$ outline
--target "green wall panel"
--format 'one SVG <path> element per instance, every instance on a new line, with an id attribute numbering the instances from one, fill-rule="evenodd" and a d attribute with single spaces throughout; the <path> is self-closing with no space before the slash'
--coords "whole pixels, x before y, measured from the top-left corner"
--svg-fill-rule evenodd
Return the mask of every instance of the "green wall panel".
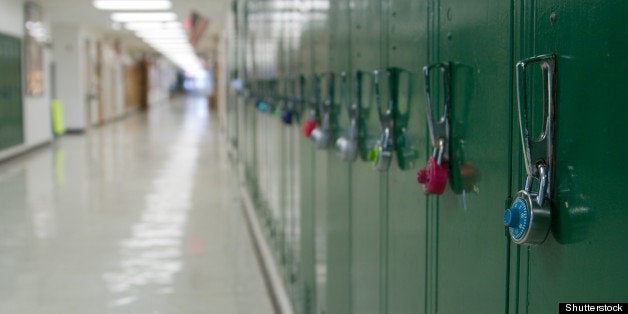
<path id="1" fill-rule="evenodd" d="M 16 37 L 0 34 L 0 133 L 0 150 L 23 143 L 23 129 L 22 94 L 22 57 L 21 40 Z"/>

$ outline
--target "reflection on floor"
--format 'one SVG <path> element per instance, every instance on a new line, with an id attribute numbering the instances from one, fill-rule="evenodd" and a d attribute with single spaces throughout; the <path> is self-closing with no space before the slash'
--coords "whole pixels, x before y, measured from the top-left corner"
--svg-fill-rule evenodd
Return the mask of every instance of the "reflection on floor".
<path id="1" fill-rule="evenodd" d="M 0 313 L 271 313 L 272 309 L 242 216 L 236 178 L 226 157 L 225 144 L 217 133 L 216 121 L 208 114 L 206 99 L 189 97 L 156 107 L 147 114 L 140 114 L 91 130 L 84 135 L 63 136 L 52 146 L 0 164 Z"/>

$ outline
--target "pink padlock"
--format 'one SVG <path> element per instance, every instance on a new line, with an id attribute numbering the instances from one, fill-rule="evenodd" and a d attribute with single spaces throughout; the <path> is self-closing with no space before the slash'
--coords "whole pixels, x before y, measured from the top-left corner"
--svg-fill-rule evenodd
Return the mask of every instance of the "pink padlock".
<path id="1" fill-rule="evenodd" d="M 417 174 L 417 179 L 419 183 L 424 185 L 424 192 L 428 194 L 435 194 L 439 195 L 443 193 L 447 184 L 448 172 L 448 162 L 443 158 L 440 166 L 438 163 L 436 157 L 432 156 L 428 161 L 425 169 L 420 170 Z"/>
<path id="2" fill-rule="evenodd" d="M 310 138 L 311 135 L 313 130 L 315 129 L 317 125 L 316 120 L 310 117 L 311 118 L 307 118 L 305 122 L 303 123 L 302 130 L 303 134 L 306 138 Z"/>

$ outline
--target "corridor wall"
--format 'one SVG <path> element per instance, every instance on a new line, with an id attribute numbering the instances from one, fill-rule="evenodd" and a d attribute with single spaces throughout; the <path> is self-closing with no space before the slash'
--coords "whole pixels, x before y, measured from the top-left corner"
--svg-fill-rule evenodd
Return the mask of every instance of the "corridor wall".
<path id="1" fill-rule="evenodd" d="M 22 136 L 20 140 L 9 146 L 0 148 L 0 160 L 8 158 L 34 147 L 52 141 L 50 102 L 51 97 L 50 80 L 50 69 L 51 55 L 48 49 L 44 48 L 42 61 L 43 65 L 44 89 L 42 94 L 37 96 L 30 96 L 26 95 L 24 87 L 22 87 L 21 108 L 21 113 L 17 119 L 22 120 L 13 122 L 21 124 Z M 24 12 L 23 1 L 17 0 L 6 0 L 0 2 L 0 33 L 20 39 L 20 46 L 24 40 Z M 43 25 L 46 29 L 50 30 L 49 23 L 44 14 Z M 9 73 L 2 71 L 6 78 Z M 24 77 L 23 72 L 20 76 Z"/>
<path id="2" fill-rule="evenodd" d="M 87 103 L 88 81 L 86 75 L 86 46 L 88 34 L 77 25 L 56 23 L 52 28 L 52 33 L 55 43 L 53 47 L 53 52 L 55 59 L 55 67 L 56 97 L 61 100 L 64 106 L 64 117 L 66 128 L 71 131 L 84 131 L 90 124 L 88 112 L 92 110 Z"/>
<path id="3" fill-rule="evenodd" d="M 628 95 L 624 93 L 628 30 L 623 24 L 627 3 L 620 1 L 564 1 L 366 0 L 239 0 L 233 2 L 229 60 L 231 80 L 242 81 L 242 88 L 232 88 L 229 96 L 227 136 L 235 148 L 239 169 L 254 203 L 297 313 L 556 313 L 559 302 L 625 302 L 628 253 L 621 248 L 628 238 L 620 223 L 626 219 L 625 202 L 620 196 L 626 187 L 622 139 L 627 130 L 624 120 Z M 531 129 L 524 141 L 553 137 L 546 162 L 552 165 L 548 188 L 532 187 L 548 192 L 551 222 L 546 225 L 547 238 L 536 245 L 515 244 L 511 238 L 512 228 L 504 227 L 504 213 L 523 188 L 527 177 L 519 116 Z M 432 120 L 437 125 L 443 114 L 449 126 L 444 151 L 447 182 L 443 194 L 425 192 L 416 175 L 436 155 L 427 113 L 428 98 L 433 107 Z M 537 57 L 557 63 L 530 63 L 524 78 L 516 76 L 519 61 Z M 356 146 L 353 156 L 336 143 L 341 136 Z M 309 123 L 318 127 L 311 139 L 303 134 Z M 555 103 L 555 120 L 549 118 L 547 103 Z M 517 92 L 519 86 L 529 100 L 520 102 Z M 518 104 L 527 108 L 527 116 L 519 113 Z M 546 130 L 552 120 L 552 133 Z"/>

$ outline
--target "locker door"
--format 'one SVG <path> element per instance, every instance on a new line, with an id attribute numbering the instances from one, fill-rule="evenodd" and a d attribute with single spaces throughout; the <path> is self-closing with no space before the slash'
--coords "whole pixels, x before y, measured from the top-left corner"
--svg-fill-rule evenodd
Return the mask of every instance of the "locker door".
<path id="1" fill-rule="evenodd" d="M 314 263 L 316 302 L 315 313 L 327 313 L 328 266 L 327 227 L 329 206 L 328 201 L 329 190 L 328 185 L 330 179 L 327 172 L 329 159 L 329 151 L 315 149 L 312 141 L 304 145 L 310 147 L 313 151 L 313 177 L 313 199 L 314 237 Z M 321 76 L 321 82 L 318 95 L 313 96 L 319 103 L 328 98 L 328 84 L 329 76 L 323 74 L 330 73 L 330 48 L 329 44 L 330 38 L 330 0 L 316 1 L 311 0 L 308 14 L 310 21 L 310 29 L 312 56 L 312 73 Z"/>
<path id="2" fill-rule="evenodd" d="M 374 170 L 372 163 L 366 160 L 366 154 L 362 150 L 355 161 L 350 165 L 351 171 L 350 183 L 351 189 L 351 274 L 352 293 L 351 300 L 353 313 L 384 313 L 382 295 L 385 291 L 382 287 L 383 283 L 381 278 L 383 246 L 381 242 L 383 238 L 380 205 L 382 200 L 380 179 L 382 175 Z M 377 140 L 380 128 L 378 118 L 373 108 L 372 84 L 373 70 L 381 68 L 381 56 L 380 47 L 382 27 L 379 22 L 381 17 L 381 0 L 369 0 L 367 1 L 352 1 L 350 13 L 351 27 L 351 66 L 353 70 L 363 71 L 362 93 L 361 97 L 363 125 L 361 123 L 364 139 L 363 144 L 368 145 Z"/>
<path id="3" fill-rule="evenodd" d="M 315 185 L 314 180 L 316 172 L 314 165 L 314 147 L 309 139 L 300 134 L 298 138 L 300 171 L 300 230 L 301 239 L 300 260 L 301 304 L 295 305 L 297 313 L 315 313 L 317 293 L 316 286 L 315 257 L 315 248 L 314 244 L 315 230 Z M 304 9 L 300 13 L 303 31 L 301 37 L 299 49 L 300 71 L 305 76 L 304 87 L 305 94 L 304 98 L 306 102 L 304 110 L 304 117 L 306 117 L 309 104 L 314 98 L 313 53 L 314 55 L 313 25 L 310 12 Z M 300 7 L 307 7 L 311 0 L 299 0 Z"/>
<path id="4" fill-rule="evenodd" d="M 557 83 L 555 153 L 555 173 L 553 178 L 551 199 L 552 211 L 549 235 L 543 244 L 531 247 L 513 245 L 512 253 L 511 289 L 518 291 L 510 298 L 513 305 L 512 313 L 556 313 L 559 302 L 620 302 L 626 297 L 628 273 L 626 266 L 628 253 L 623 247 L 628 238 L 623 223 L 627 217 L 625 195 L 628 170 L 623 165 L 626 159 L 625 136 L 628 130 L 625 123 L 628 95 L 625 91 L 628 47 L 626 40 L 628 33 L 625 23 L 628 1 L 590 1 L 578 3 L 571 1 L 515 1 L 516 39 L 515 59 L 519 60 L 543 54 L 555 54 L 557 58 L 556 73 Z M 541 75 L 533 67 L 529 74 L 531 83 L 528 92 L 534 101 L 533 113 L 540 112 L 536 95 L 542 93 Z M 513 135 L 513 165 L 520 169 L 521 149 L 516 131 Z M 513 176 L 512 193 L 521 188 L 524 171 L 520 170 L 520 177 Z M 538 123 L 540 114 L 532 116 L 532 123 Z"/>
<path id="5" fill-rule="evenodd" d="M 350 218 L 351 209 L 350 204 L 351 189 L 350 184 L 350 166 L 339 157 L 335 150 L 335 142 L 339 135 L 344 133 L 348 124 L 347 103 L 351 101 L 351 77 L 350 58 L 351 54 L 350 35 L 349 0 L 329 1 L 330 6 L 328 26 L 330 26 L 329 39 L 329 67 L 334 76 L 333 103 L 329 149 L 325 150 L 328 157 L 327 170 L 327 230 L 327 309 L 326 313 L 351 313 L 351 301 Z"/>
<path id="6" fill-rule="evenodd" d="M 436 265 L 430 268 L 432 277 L 426 313 L 498 313 L 506 311 L 507 297 L 508 240 L 504 236 L 504 227 L 501 219 L 510 176 L 509 161 L 509 143 L 511 99 L 510 14 L 511 4 L 505 1 L 492 1 L 440 0 L 438 5 L 433 6 L 435 20 L 430 23 L 434 28 L 430 63 L 451 62 L 451 93 L 449 149 L 449 180 L 444 193 L 439 197 L 431 195 L 431 201 L 437 202 L 437 216 L 429 222 L 435 229 L 434 248 L 429 252 L 435 256 L 431 261 Z M 441 76 L 436 76 L 431 80 L 433 105 L 442 108 L 445 94 Z M 432 71 L 430 76 L 439 75 L 438 71 Z"/>
<path id="7" fill-rule="evenodd" d="M 416 172 L 425 163 L 428 152 L 426 145 L 427 140 L 425 112 L 425 98 L 421 70 L 427 59 L 427 5 L 425 1 L 412 1 L 390 0 L 382 3 L 382 19 L 385 30 L 382 51 L 385 64 L 390 68 L 395 68 L 398 73 L 397 79 L 398 97 L 395 119 L 396 148 L 395 157 L 387 173 L 386 182 L 386 202 L 382 208 L 382 223 L 386 229 L 385 247 L 382 254 L 385 270 L 383 285 L 386 292 L 384 313 L 420 313 L 424 311 L 425 291 L 426 245 L 426 198 L 416 180 Z"/>
<path id="8" fill-rule="evenodd" d="M 297 17 L 284 22 L 285 31 L 287 72 L 286 95 L 290 101 L 289 108 L 293 110 L 291 124 L 285 126 L 286 136 L 285 143 L 287 156 L 285 194 L 286 199 L 287 235 L 287 259 L 286 280 L 292 302 L 295 308 L 301 309 L 300 270 L 301 234 L 300 221 L 301 217 L 300 204 L 301 189 L 300 184 L 300 140 L 301 136 L 299 122 L 301 104 L 297 102 L 303 97 L 301 86 L 299 58 L 300 54 L 298 45 L 302 35 L 300 30 L 301 20 Z M 297 13 L 293 9 L 292 13 Z"/>

